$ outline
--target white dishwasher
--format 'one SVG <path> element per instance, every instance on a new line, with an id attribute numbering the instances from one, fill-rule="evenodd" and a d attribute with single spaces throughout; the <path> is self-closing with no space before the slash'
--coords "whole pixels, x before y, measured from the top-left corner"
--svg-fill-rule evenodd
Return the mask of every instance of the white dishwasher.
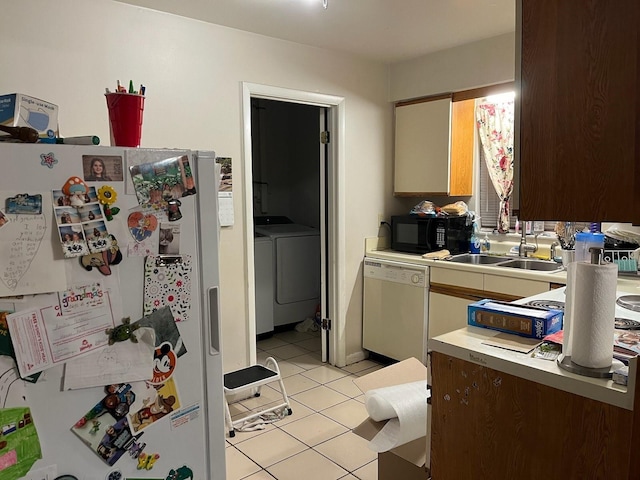
<path id="1" fill-rule="evenodd" d="M 413 356 L 426 364 L 427 356 L 429 267 L 425 266 L 365 257 L 364 262 L 363 327 L 363 349 L 400 361 Z"/>

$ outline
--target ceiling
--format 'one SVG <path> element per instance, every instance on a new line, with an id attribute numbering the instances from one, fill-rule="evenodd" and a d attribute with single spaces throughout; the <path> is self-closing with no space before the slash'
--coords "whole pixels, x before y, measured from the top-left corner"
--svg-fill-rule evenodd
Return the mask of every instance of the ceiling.
<path id="1" fill-rule="evenodd" d="M 345 52 L 385 63 L 393 63 L 418 57 L 432 52 L 515 31 L 515 0 L 326 0 L 329 4 L 325 10 L 320 0 L 116 0 L 121 2 L 136 5 L 303 44 Z"/>

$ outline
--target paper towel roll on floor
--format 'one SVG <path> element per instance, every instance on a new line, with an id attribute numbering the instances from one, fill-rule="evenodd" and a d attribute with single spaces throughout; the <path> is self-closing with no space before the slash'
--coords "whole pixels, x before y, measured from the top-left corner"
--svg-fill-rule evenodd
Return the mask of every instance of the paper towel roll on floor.
<path id="1" fill-rule="evenodd" d="M 398 446 L 426 435 L 427 411 L 427 400 L 430 395 L 426 381 L 419 381 L 388 387 L 370 390 L 365 393 L 365 406 L 370 417 L 376 421 L 389 420 L 376 436 L 369 442 L 369 447 L 376 452 L 384 452 Z"/>
<path id="2" fill-rule="evenodd" d="M 583 262 L 572 262 L 568 267 L 564 328 L 563 354 L 571 357 L 573 363 L 590 368 L 607 368 L 611 366 L 613 355 L 613 341 L 615 318 L 615 307 L 618 267 L 614 264 L 594 264 Z"/>

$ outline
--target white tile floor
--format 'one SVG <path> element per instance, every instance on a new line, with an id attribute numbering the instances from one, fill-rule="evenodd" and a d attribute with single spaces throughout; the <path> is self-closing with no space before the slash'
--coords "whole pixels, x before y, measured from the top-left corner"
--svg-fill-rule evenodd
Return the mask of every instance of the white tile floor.
<path id="1" fill-rule="evenodd" d="M 365 441 L 350 431 L 367 417 L 361 392 L 353 383 L 352 379 L 383 367 L 379 363 L 367 360 L 340 369 L 321 362 L 321 348 L 319 334 L 293 331 L 274 334 L 271 338 L 257 342 L 258 362 L 262 363 L 271 355 L 278 363 L 290 401 L 293 414 L 267 426 L 264 430 L 249 432 L 238 431 L 233 439 L 227 436 L 226 460 L 227 464 L 227 480 L 320 480 L 377 480 L 377 455 L 368 448 Z M 236 417 L 247 411 L 261 408 L 270 403 L 281 403 L 282 399 L 277 382 L 262 387 L 261 396 L 238 401 L 230 405 L 232 417 Z"/>

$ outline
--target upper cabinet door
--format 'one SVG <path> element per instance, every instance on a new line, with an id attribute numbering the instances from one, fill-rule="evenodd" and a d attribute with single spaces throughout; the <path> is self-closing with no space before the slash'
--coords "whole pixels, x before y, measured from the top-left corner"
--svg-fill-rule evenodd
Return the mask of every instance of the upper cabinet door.
<path id="1" fill-rule="evenodd" d="M 450 95 L 436 99 L 430 98 L 417 101 L 402 102 L 397 105 L 395 111 L 394 193 L 399 196 L 449 195 L 456 196 L 467 196 L 472 194 L 472 171 L 474 128 L 473 112 L 474 100 L 452 103 Z"/>
<path id="2" fill-rule="evenodd" d="M 399 195 L 403 194 L 430 193 L 447 194 L 449 189 L 449 144 L 451 109 L 451 97 L 447 98 L 400 105 L 395 108 L 395 129 L 394 192 Z"/>
<path id="3" fill-rule="evenodd" d="M 516 171 L 519 175 L 519 196 L 520 218 L 531 220 L 613 221 L 640 223 L 640 121 L 640 2 L 636 0 L 517 0 L 516 139 Z"/>

